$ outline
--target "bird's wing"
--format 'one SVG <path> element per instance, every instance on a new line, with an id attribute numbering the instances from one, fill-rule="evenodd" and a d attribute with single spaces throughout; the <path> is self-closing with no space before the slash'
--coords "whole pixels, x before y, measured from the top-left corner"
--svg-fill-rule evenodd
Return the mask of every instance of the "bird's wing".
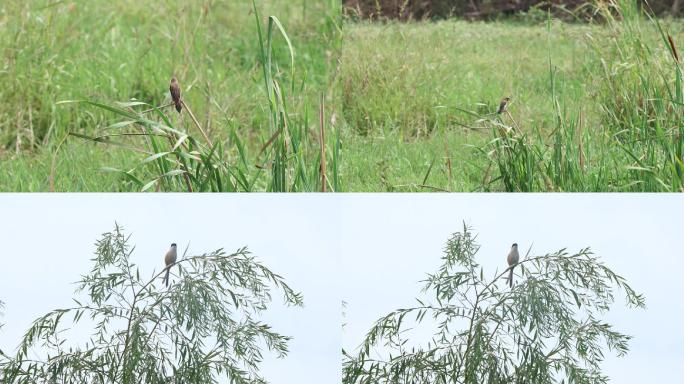
<path id="1" fill-rule="evenodd" d="M 172 84 L 169 89 L 173 100 L 176 101 L 180 100 L 180 89 L 178 85 L 176 84 Z"/>
<path id="2" fill-rule="evenodd" d="M 514 252 L 511 250 L 508 255 L 507 258 L 507 262 L 509 266 L 513 265 L 516 261 L 514 259 Z"/>
<path id="3" fill-rule="evenodd" d="M 165 257 L 165 261 L 166 265 L 168 265 L 174 262 L 173 252 L 170 250 L 166 253 Z"/>

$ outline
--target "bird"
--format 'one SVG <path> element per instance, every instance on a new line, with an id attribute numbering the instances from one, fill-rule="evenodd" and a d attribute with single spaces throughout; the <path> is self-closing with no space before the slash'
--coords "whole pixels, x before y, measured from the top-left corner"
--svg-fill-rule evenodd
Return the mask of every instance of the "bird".
<path id="1" fill-rule="evenodd" d="M 166 285 L 166 287 L 168 287 L 169 281 L 169 275 L 171 266 L 176 262 L 177 256 L 176 243 L 172 243 L 170 248 L 167 252 L 164 259 L 166 267 L 165 266 L 166 272 L 163 282 L 164 281 Z"/>
<path id="2" fill-rule="evenodd" d="M 181 100 L 180 97 L 180 93 L 181 93 L 179 84 L 176 78 L 177 77 L 172 77 L 169 89 L 170 91 L 173 102 L 178 113 L 180 113 L 182 108 Z"/>
<path id="3" fill-rule="evenodd" d="M 510 270 L 509 276 L 508 278 L 510 287 L 512 287 L 513 283 L 513 270 L 515 265 L 519 262 L 519 258 L 518 245 L 517 243 L 513 243 L 510 251 L 507 257 L 507 262 L 509 266 Z"/>
<path id="4" fill-rule="evenodd" d="M 501 100 L 499 107 L 497 111 L 497 114 L 500 114 L 506 111 L 508 104 L 510 101 L 510 97 L 506 97 Z"/>

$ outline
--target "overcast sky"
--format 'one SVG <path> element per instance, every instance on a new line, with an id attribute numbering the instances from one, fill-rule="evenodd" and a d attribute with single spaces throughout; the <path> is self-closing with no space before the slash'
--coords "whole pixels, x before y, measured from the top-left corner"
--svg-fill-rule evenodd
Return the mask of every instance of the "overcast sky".
<path id="1" fill-rule="evenodd" d="M 190 242 L 190 252 L 203 253 L 222 247 L 231 252 L 245 245 L 271 270 L 284 277 L 291 287 L 303 293 L 305 308 L 284 307 L 280 294 L 274 295 L 273 307 L 261 319 L 282 334 L 292 336 L 289 356 L 279 360 L 264 350 L 263 375 L 272 383 L 337 383 L 340 376 L 340 296 L 337 268 L 334 251 L 337 240 L 330 237 L 338 232 L 331 206 L 316 196 L 248 194 L 241 195 L 79 194 L 32 194 L 4 195 L 0 197 L 0 231 L 3 241 L 3 248 L 0 258 L 0 298 L 6 305 L 0 320 L 5 325 L 0 331 L 0 349 L 15 352 L 15 346 L 35 318 L 56 308 L 71 306 L 75 282 L 92 268 L 94 243 L 102 233 L 113 230 L 115 220 L 131 235 L 136 248 L 132 258 L 141 270 L 141 276 L 149 276 L 153 269 L 163 268 L 163 258 L 171 242 L 178 242 L 179 252 Z"/>
<path id="2" fill-rule="evenodd" d="M 604 262 L 646 296 L 647 310 L 626 309 L 620 296 L 613 311 L 605 318 L 621 331 L 634 336 L 627 357 L 614 358 L 609 353 L 604 370 L 616 383 L 671 382 L 684 359 L 681 347 L 684 341 L 680 326 L 684 311 L 681 298 L 680 249 L 675 244 L 681 237 L 684 196 L 660 194 L 641 195 L 487 194 L 400 194 L 286 195 L 264 194 L 219 195 L 101 194 L 0 194 L 1 230 L 4 248 L 0 258 L 0 299 L 7 304 L 0 321 L 0 348 L 12 350 L 34 318 L 56 308 L 70 305 L 75 281 L 90 269 L 94 241 L 104 232 L 112 230 L 115 221 L 124 226 L 137 248 L 132 258 L 146 272 L 163 267 L 163 256 L 171 241 L 198 253 L 223 247 L 230 251 L 245 245 L 268 266 L 304 294 L 305 309 L 284 307 L 278 296 L 263 320 L 283 334 L 293 336 L 288 357 L 279 361 L 267 355 L 262 374 L 273 383 L 339 383 L 341 346 L 353 351 L 377 317 L 397 308 L 412 305 L 421 287 L 419 281 L 439 266 L 445 241 L 453 233 L 461 230 L 464 221 L 474 229 L 482 246 L 477 258 L 488 274 L 506 267 L 505 258 L 511 243 L 517 242 L 524 253 L 531 245 L 533 255 L 568 247 L 571 252 L 589 245 Z M 340 299 L 347 300 L 345 331 L 341 332 Z"/>

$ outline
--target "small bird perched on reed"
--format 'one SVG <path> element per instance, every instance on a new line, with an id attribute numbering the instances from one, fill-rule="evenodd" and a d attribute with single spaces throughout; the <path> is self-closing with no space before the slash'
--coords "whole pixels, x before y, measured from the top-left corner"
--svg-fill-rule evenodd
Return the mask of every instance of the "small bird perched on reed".
<path id="1" fill-rule="evenodd" d="M 177 258 L 177 249 L 176 251 L 177 246 L 176 243 L 172 243 L 170 248 L 167 252 L 165 256 L 166 273 L 164 278 L 163 281 L 168 288 L 169 282 L 169 275 L 171 266 L 176 262 Z"/>
<path id="2" fill-rule="evenodd" d="M 499 107 L 497 111 L 497 114 L 500 114 L 506 111 L 509 101 L 510 103 L 510 98 L 508 97 L 506 97 L 501 100 Z"/>
<path id="3" fill-rule="evenodd" d="M 509 276 L 508 278 L 510 287 L 512 287 L 513 283 L 513 270 L 515 266 L 519 261 L 518 243 L 513 243 L 510 251 L 507 257 L 507 262 L 509 266 L 510 270 Z"/>
<path id="4" fill-rule="evenodd" d="M 180 114 L 182 107 L 180 96 L 181 90 L 180 92 L 180 87 L 176 78 L 172 77 L 169 89 L 170 91 L 173 102 L 175 104 L 175 108 Z"/>

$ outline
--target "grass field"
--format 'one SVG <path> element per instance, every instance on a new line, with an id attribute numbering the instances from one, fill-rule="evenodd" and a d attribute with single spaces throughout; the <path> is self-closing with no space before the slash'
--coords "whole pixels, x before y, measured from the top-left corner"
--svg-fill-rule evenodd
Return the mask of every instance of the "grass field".
<path id="1" fill-rule="evenodd" d="M 618 17 L 607 16 L 605 23 L 565 23 L 541 18 L 481 23 L 458 21 L 399 23 L 341 22 L 339 3 L 332 0 L 258 1 L 256 18 L 251 2 L 204 1 L 185 7 L 169 0 L 141 6 L 138 2 L 97 0 L 81 3 L 7 2 L 0 7 L 0 101 L 0 191 L 319 191 L 323 188 L 336 191 L 680 191 L 684 186 L 684 97 L 681 68 L 667 40 L 668 33 L 676 46 L 684 41 L 683 22 L 652 21 L 624 5 Z M 184 99 L 198 121 L 167 107 L 159 112 L 149 109 L 169 104 L 168 81 L 173 74 L 180 79 Z M 493 114 L 503 96 L 512 98 L 508 114 Z M 321 146 L 319 108 L 324 112 L 325 146 Z"/>
<path id="2" fill-rule="evenodd" d="M 495 111 L 502 97 L 511 95 L 513 100 L 512 110 L 520 123 L 531 120 L 542 126 L 550 126 L 554 120 L 549 84 L 548 51 L 551 44 L 554 60 L 563 71 L 564 95 L 574 100 L 581 98 L 586 87 L 583 82 L 590 49 L 584 38 L 588 32 L 602 32 L 596 27 L 555 23 L 548 34 L 544 27 L 507 23 L 471 23 L 459 20 L 425 24 L 354 25 L 346 28 L 340 78 L 345 120 L 359 135 L 351 147 L 359 149 L 358 156 L 369 162 L 385 178 L 377 177 L 363 187 L 375 190 L 429 190 L 436 188 L 447 190 L 469 191 L 478 189 L 489 163 L 476 148 L 490 141 L 490 129 L 466 129 L 458 123 L 469 125 L 476 119 L 460 112 L 457 108 L 483 113 Z M 349 162 L 356 156 L 345 153 Z M 451 181 L 449 177 L 448 159 L 451 164 Z"/>
<path id="3" fill-rule="evenodd" d="M 0 190 L 45 191 L 96 191 L 141 190 L 143 186 L 158 190 L 188 190 L 183 174 L 174 174 L 174 170 L 191 175 L 193 190 L 316 190 L 321 184 L 304 178 L 319 171 L 318 117 L 319 95 L 328 91 L 328 71 L 338 57 L 340 24 L 334 0 L 257 1 L 259 31 L 252 1 L 224 2 L 208 0 L 183 4 L 173 1 L 145 3 L 130 0 L 120 1 L 57 2 L 13 0 L 0 5 L 0 101 L 0 168 Z M 180 79 L 183 98 L 210 139 L 207 143 L 187 113 L 179 115 L 169 107 L 163 111 L 165 116 L 140 111 L 169 103 L 169 79 L 174 75 Z M 257 159 L 257 154 L 280 125 L 287 123 L 289 128 Z M 284 34 L 275 22 L 269 38 L 268 15 L 275 15 L 284 28 Z M 197 174 L 228 171 L 208 182 Z M 103 106 L 63 102 L 83 99 Z M 149 104 L 137 106 L 117 104 L 134 100 Z M 178 147 L 171 146 L 185 134 L 190 136 Z M 286 117 L 274 116 L 275 107 L 285 112 Z M 150 161 L 150 156 L 169 152 Z M 293 46 L 292 56 L 285 35 Z M 212 147 L 222 148 L 209 155 Z M 276 153 L 285 161 L 275 161 Z"/>
<path id="4" fill-rule="evenodd" d="M 684 125 L 681 71 L 656 23 L 626 7 L 622 20 L 610 19 L 604 24 L 569 24 L 556 21 L 471 23 L 462 21 L 445 21 L 434 23 L 345 24 L 338 92 L 347 129 L 357 132 L 343 153 L 346 171 L 342 179 L 362 190 L 385 191 L 680 191 L 684 186 L 682 167 L 682 129 Z M 666 35 L 669 31 L 675 43 L 684 41 L 681 22 L 661 22 Z M 501 98 L 511 96 L 510 114 L 494 115 Z"/>

